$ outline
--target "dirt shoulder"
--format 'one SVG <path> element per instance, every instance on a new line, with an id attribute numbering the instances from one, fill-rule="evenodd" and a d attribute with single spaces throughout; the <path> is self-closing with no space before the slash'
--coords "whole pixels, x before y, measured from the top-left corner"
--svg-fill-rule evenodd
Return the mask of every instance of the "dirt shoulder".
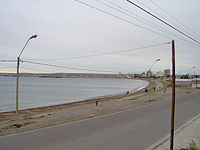
<path id="1" fill-rule="evenodd" d="M 0 136 L 16 133 L 37 129 L 43 128 L 56 125 L 61 124 L 67 123 L 75 121 L 99 116 L 121 111 L 138 107 L 149 104 L 155 102 L 167 100 L 171 97 L 171 87 L 166 88 L 166 82 L 159 80 L 151 80 L 148 88 L 148 92 L 144 92 L 144 89 L 141 90 L 134 93 L 130 93 L 127 95 L 114 96 L 112 97 L 89 100 L 78 102 L 67 104 L 53 106 L 36 108 L 24 110 L 21 110 L 19 114 L 19 120 L 18 125 L 16 125 L 15 118 L 15 111 L 11 112 L 0 113 Z M 182 96 L 193 93 L 197 89 L 178 87 L 180 88 L 176 88 L 176 96 Z M 98 100 L 98 104 L 96 103 Z M 154 90 L 155 87 L 155 92 Z"/>

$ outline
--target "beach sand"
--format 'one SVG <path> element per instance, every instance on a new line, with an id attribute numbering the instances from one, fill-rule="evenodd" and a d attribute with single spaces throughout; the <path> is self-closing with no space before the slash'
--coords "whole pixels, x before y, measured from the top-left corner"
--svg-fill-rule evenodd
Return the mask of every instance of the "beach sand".
<path id="1" fill-rule="evenodd" d="M 168 100 L 171 98 L 171 87 L 167 87 L 167 83 L 163 80 L 149 80 L 150 83 L 148 87 L 148 92 L 144 92 L 144 89 L 141 90 L 134 93 L 125 94 L 123 95 L 97 99 L 89 100 L 67 104 L 29 109 L 24 110 L 20 110 L 19 117 L 18 126 L 16 125 L 15 116 L 15 111 L 9 112 L 0 113 L 0 136 L 16 133 L 37 129 L 43 128 L 56 125 L 67 123 L 84 119 L 100 116 L 108 114 L 125 110 L 131 109 L 142 106 L 161 101 Z M 182 96 L 193 93 L 197 90 L 190 87 L 176 87 L 176 96 Z M 154 90 L 155 87 L 155 92 Z"/>

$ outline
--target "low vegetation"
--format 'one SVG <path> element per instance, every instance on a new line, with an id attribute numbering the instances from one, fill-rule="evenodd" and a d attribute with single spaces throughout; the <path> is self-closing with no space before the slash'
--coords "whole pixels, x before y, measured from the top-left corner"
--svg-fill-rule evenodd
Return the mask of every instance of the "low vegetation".
<path id="1" fill-rule="evenodd" d="M 198 147 L 197 149 L 197 146 L 194 140 L 191 140 L 191 142 L 189 142 L 189 146 L 188 147 L 179 149 L 180 150 L 200 150 Z"/>
<path id="2" fill-rule="evenodd" d="M 22 124 L 13 124 L 15 125 L 11 125 L 11 127 L 21 128 L 22 126 Z"/>

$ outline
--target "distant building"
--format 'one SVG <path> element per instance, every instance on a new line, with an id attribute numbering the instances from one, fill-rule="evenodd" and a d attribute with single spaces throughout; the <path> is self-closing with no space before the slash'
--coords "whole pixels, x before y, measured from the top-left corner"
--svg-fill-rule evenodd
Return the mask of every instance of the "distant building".
<path id="1" fill-rule="evenodd" d="M 128 78 L 128 75 L 126 74 L 122 74 L 121 71 L 118 75 L 118 78 Z"/>
<path id="2" fill-rule="evenodd" d="M 122 78 L 122 73 L 120 73 L 122 72 L 118 73 L 118 78 Z"/>
<path id="3" fill-rule="evenodd" d="M 160 71 L 156 73 L 156 77 L 162 77 L 163 76 L 163 72 L 161 71 Z"/>
<path id="4" fill-rule="evenodd" d="M 145 72 L 143 72 L 143 74 L 142 72 L 140 76 L 143 78 L 147 77 L 146 76 Z"/>
<path id="5" fill-rule="evenodd" d="M 170 77 L 171 76 L 170 71 L 170 69 L 165 69 L 164 72 L 164 76 L 166 77 Z"/>
<path id="6" fill-rule="evenodd" d="M 134 79 L 136 77 L 140 77 L 140 74 L 134 74 Z"/>
<path id="7" fill-rule="evenodd" d="M 153 77 L 153 73 L 150 69 L 148 72 L 147 70 L 147 77 Z"/>
<path id="8" fill-rule="evenodd" d="M 126 77 L 127 78 L 129 79 L 134 78 L 134 74 L 127 74 Z"/>

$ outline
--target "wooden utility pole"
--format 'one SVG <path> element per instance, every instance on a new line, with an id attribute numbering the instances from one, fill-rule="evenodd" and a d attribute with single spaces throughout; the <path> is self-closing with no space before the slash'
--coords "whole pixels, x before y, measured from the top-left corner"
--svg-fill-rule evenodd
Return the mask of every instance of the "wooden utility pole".
<path id="1" fill-rule="evenodd" d="M 171 115 L 171 127 L 170 142 L 170 150 L 173 150 L 174 142 L 174 128 L 175 112 L 175 42 L 176 41 L 172 40 L 172 100 Z"/>

